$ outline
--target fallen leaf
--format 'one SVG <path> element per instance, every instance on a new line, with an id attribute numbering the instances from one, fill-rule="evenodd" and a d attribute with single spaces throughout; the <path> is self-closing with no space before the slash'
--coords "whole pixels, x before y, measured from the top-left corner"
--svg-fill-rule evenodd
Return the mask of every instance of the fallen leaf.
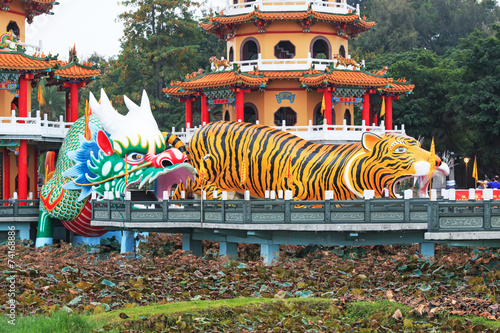
<path id="1" fill-rule="evenodd" d="M 398 308 L 391 317 L 395 319 L 395 320 L 400 321 L 403 319 L 403 316 L 400 310 Z"/>

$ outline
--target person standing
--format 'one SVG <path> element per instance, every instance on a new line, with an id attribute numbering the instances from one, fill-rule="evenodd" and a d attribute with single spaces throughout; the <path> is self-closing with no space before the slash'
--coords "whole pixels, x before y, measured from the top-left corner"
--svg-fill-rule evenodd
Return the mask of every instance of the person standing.
<path id="1" fill-rule="evenodd" d="M 479 181 L 478 183 L 482 185 L 486 185 L 488 188 L 495 189 L 500 189 L 500 186 L 499 177 L 497 174 L 494 178 L 494 180 L 490 182 L 484 181 Z"/>

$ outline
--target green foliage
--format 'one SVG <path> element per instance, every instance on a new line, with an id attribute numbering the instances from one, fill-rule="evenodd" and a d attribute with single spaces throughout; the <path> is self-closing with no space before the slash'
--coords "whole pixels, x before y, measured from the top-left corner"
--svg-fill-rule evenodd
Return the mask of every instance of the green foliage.
<path id="1" fill-rule="evenodd" d="M 44 77 L 40 82 L 41 84 L 36 87 L 31 94 L 31 106 L 32 112 L 39 110 L 43 118 L 43 114 L 47 114 L 49 120 L 53 121 L 58 120 L 60 115 L 64 116 L 65 114 L 66 101 L 65 98 L 65 92 L 59 91 L 57 86 L 46 86 L 47 83 Z M 39 105 L 38 100 L 38 90 L 40 86 L 42 90 L 45 101 L 45 105 Z"/>

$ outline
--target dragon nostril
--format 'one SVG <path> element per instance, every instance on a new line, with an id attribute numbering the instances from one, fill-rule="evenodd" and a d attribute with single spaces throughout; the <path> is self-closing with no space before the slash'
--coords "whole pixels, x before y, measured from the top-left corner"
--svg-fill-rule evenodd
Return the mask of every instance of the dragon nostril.
<path id="1" fill-rule="evenodd" d="M 173 165 L 174 164 L 170 161 L 166 159 L 165 159 L 161 161 L 161 166 L 164 167 L 168 167 Z"/>

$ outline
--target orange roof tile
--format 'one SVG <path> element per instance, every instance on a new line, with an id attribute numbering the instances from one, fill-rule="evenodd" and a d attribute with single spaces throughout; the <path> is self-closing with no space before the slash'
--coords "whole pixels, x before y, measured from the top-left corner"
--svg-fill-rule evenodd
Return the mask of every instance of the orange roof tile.
<path id="1" fill-rule="evenodd" d="M 267 83 L 267 78 L 260 76 L 256 76 L 245 74 L 237 74 L 233 71 L 229 71 L 227 72 L 210 73 L 198 76 L 192 79 L 187 80 L 178 82 L 179 84 L 178 86 L 186 90 L 191 89 L 215 88 L 217 87 L 230 86 L 238 84 L 240 82 L 245 85 L 250 87 L 257 86 Z"/>
<path id="2" fill-rule="evenodd" d="M 0 51 L 0 70 L 48 70 L 52 68 L 56 65 L 56 60 L 49 56 L 41 55 L 36 54 L 32 56 L 27 55 L 23 53 L 10 51 L 4 52 Z"/>
<path id="3" fill-rule="evenodd" d="M 256 19 L 260 19 L 270 21 L 286 20 L 287 21 L 301 20 L 311 18 L 313 18 L 319 21 L 332 22 L 348 23 L 354 26 L 368 30 L 376 24 L 375 22 L 368 22 L 361 19 L 359 15 L 351 14 L 345 15 L 321 13 L 312 10 L 297 12 L 268 12 L 254 11 L 244 15 L 226 16 L 215 16 L 210 18 L 210 23 L 200 25 L 206 31 L 211 31 L 216 30 L 219 25 L 224 24 L 239 24 L 253 21 Z"/>
<path id="4" fill-rule="evenodd" d="M 77 63 L 73 62 L 72 63 L 64 62 L 59 62 L 58 67 L 55 71 L 54 74 L 57 79 L 65 78 L 66 79 L 86 79 L 84 78 L 92 79 L 100 75 L 101 73 L 100 69 L 96 68 L 92 63 L 88 63 L 86 62 L 82 64 Z"/>
<path id="5" fill-rule="evenodd" d="M 414 89 L 414 85 L 401 82 L 382 76 L 362 71 L 344 70 L 333 70 L 329 72 L 321 72 L 313 69 L 305 72 L 301 71 L 275 71 L 261 72 L 263 71 L 235 74 L 234 71 L 205 74 L 189 80 L 178 81 L 163 90 L 166 94 L 178 96 L 185 96 L 193 94 L 195 90 L 209 88 L 216 88 L 241 84 L 250 87 L 254 87 L 259 86 L 273 80 L 298 80 L 303 86 L 313 86 L 317 87 L 329 84 L 342 87 L 376 88 L 389 93 L 400 94 L 409 92 Z"/>

